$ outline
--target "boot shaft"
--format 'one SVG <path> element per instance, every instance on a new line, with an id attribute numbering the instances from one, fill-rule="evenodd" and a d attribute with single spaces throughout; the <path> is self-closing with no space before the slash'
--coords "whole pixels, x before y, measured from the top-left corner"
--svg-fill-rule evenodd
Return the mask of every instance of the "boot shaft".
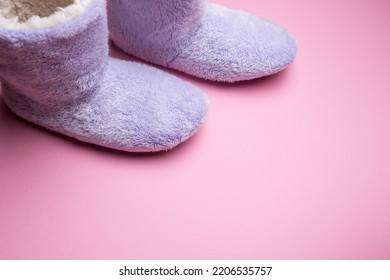
<path id="1" fill-rule="evenodd" d="M 7 95 L 6 87 L 11 87 L 37 103 L 47 105 L 55 105 L 68 103 L 89 94 L 98 85 L 106 65 L 108 54 L 106 19 L 104 12 L 103 0 L 91 0 L 80 14 L 65 22 L 50 27 L 34 29 L 30 28 L 0 28 L 0 76 Z"/>
<path id="2" fill-rule="evenodd" d="M 147 52 L 149 56 L 153 57 L 152 61 L 158 63 L 164 64 L 175 57 L 180 46 L 190 34 L 193 30 L 195 24 L 199 21 L 203 14 L 206 0 L 108 0 L 107 11 L 110 36 L 116 41 L 120 41 L 124 36 L 123 32 L 127 33 L 125 37 L 132 39 L 122 44 L 131 49 L 135 52 Z M 160 49 L 160 53 L 155 51 Z"/>

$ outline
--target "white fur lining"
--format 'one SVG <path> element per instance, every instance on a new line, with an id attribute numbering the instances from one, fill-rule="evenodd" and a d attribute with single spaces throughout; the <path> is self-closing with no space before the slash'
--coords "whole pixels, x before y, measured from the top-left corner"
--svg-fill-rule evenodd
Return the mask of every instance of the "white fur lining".
<path id="1" fill-rule="evenodd" d="M 31 17 L 25 22 L 20 22 L 18 17 L 14 16 L 10 18 L 5 18 L 0 10 L 0 28 L 19 29 L 24 28 L 33 29 L 37 29 L 51 27 L 58 24 L 63 23 L 69 20 L 82 13 L 89 4 L 91 0 L 74 0 L 74 4 L 61 8 L 60 6 L 54 13 L 46 17 L 42 17 L 35 15 Z"/>

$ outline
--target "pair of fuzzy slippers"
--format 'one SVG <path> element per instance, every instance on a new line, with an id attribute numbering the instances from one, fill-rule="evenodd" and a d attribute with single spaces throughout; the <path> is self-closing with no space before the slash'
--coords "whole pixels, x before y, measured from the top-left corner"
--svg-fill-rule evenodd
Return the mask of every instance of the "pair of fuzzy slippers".
<path id="1" fill-rule="evenodd" d="M 204 93 L 190 84 L 160 70 L 143 64 L 118 60 L 108 57 L 108 36 L 105 0 L 5 0 L 0 2 L 0 74 L 3 98 L 8 107 L 15 113 L 28 121 L 83 141 L 115 149 L 133 152 L 151 152 L 171 149 L 194 134 L 206 118 L 208 102 Z M 146 61 L 182 71 L 191 75 L 219 82 L 233 82 L 257 78 L 279 72 L 292 62 L 296 53 L 296 42 L 286 30 L 270 22 L 245 12 L 230 9 L 201 0 L 107 0 L 108 27 L 112 41 L 124 51 Z"/>

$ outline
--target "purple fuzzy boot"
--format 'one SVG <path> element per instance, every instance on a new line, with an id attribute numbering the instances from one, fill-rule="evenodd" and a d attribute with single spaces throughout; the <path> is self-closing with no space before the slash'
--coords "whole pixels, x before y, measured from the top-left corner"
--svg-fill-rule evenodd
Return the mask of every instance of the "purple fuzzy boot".
<path id="1" fill-rule="evenodd" d="M 108 14 L 110 35 L 114 43 L 124 51 L 147 61 L 179 70 L 192 75 L 215 81 L 233 82 L 252 79 L 276 73 L 284 69 L 294 60 L 297 47 L 294 39 L 285 29 L 273 23 L 242 11 L 234 10 L 202 0 L 108 0 Z"/>
<path id="2" fill-rule="evenodd" d="M 142 64 L 108 58 L 108 34 L 103 0 L 5 0 L 0 2 L 0 74 L 2 93 L 5 102 L 12 111 L 24 119 L 57 132 L 91 143 L 115 149 L 133 152 L 152 152 L 170 149 L 187 139 L 196 132 L 206 116 L 208 103 L 204 93 L 184 81 L 162 71 Z"/>

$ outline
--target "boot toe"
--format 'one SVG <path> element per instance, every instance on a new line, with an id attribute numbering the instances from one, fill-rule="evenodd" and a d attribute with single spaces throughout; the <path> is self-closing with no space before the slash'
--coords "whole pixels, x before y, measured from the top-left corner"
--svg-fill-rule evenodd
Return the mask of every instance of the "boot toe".
<path id="1" fill-rule="evenodd" d="M 111 59 L 106 75 L 99 93 L 93 103 L 98 112 L 105 112 L 94 117 L 101 123 L 97 135 L 102 135 L 101 130 L 104 126 L 108 132 L 102 140 L 106 142 L 106 146 L 123 150 L 141 152 L 151 152 L 168 150 L 183 142 L 193 135 L 204 121 L 207 113 L 208 101 L 204 93 L 186 82 L 155 68 L 137 63 L 132 63 Z"/>
<path id="2" fill-rule="evenodd" d="M 193 33 L 180 54 L 169 66 L 185 72 L 215 81 L 233 82 L 258 78 L 276 73 L 287 67 L 295 59 L 297 48 L 295 40 L 288 31 L 278 25 L 245 12 L 230 9 L 214 4 L 208 4 L 203 18 Z"/>

